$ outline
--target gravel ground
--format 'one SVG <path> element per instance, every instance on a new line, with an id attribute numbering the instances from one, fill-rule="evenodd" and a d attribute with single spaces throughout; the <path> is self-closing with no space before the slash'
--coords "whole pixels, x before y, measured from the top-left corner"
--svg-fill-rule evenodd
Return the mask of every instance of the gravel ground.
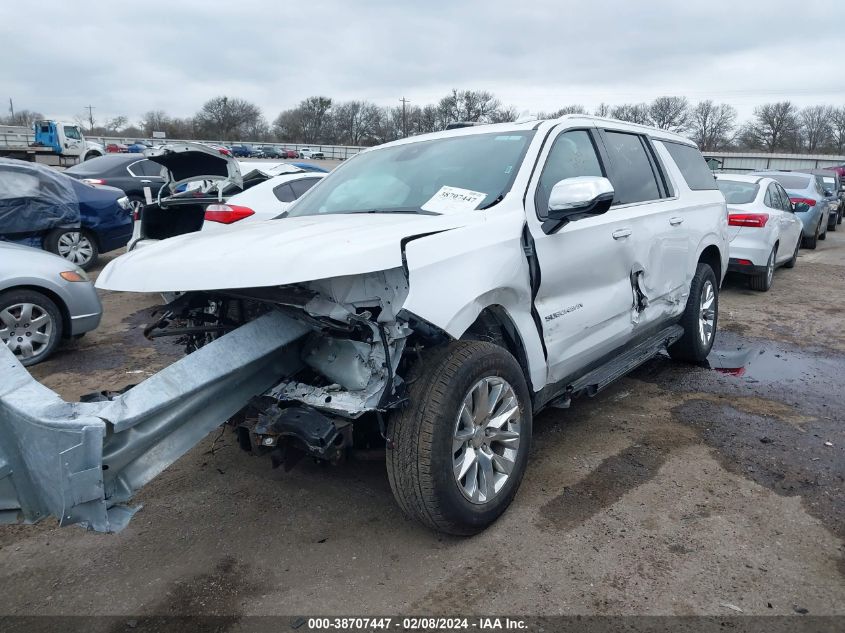
<path id="1" fill-rule="evenodd" d="M 333 468 L 304 462 L 289 474 L 239 450 L 231 434 L 208 438 L 140 492 L 143 508 L 121 534 L 96 534 L 46 521 L 36 526 L 0 526 L 0 614 L 163 614 L 250 615 L 434 613 L 734 615 L 738 614 L 845 614 L 845 434 L 843 428 L 845 361 L 845 233 L 831 233 L 815 252 L 802 250 L 795 270 L 780 269 L 767 296 L 747 289 L 742 280 L 729 278 L 722 295 L 720 331 L 712 364 L 732 372 L 676 365 L 662 355 L 592 399 L 577 400 L 569 410 L 547 410 L 536 419 L 533 453 L 526 478 L 512 508 L 489 530 L 468 540 L 435 534 L 404 519 L 393 501 L 382 462 L 352 462 Z M 138 331 L 157 296 L 102 293 L 106 314 L 102 327 L 33 370 L 35 376 L 69 400 L 88 392 L 135 382 L 173 361 L 179 351 L 164 343 L 153 346 Z"/>

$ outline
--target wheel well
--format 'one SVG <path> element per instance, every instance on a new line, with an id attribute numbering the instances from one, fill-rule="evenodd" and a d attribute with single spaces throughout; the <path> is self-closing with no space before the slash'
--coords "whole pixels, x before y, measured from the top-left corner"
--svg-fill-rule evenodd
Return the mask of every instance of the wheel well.
<path id="1" fill-rule="evenodd" d="M 717 280 L 721 280 L 721 270 L 722 264 L 720 252 L 715 245 L 710 245 L 702 252 L 697 263 L 703 263 L 709 265 L 714 272 Z"/>
<path id="2" fill-rule="evenodd" d="M 491 342 L 504 348 L 512 354 L 522 368 L 529 390 L 533 391 L 530 379 L 530 374 L 527 357 L 523 343 L 516 327 L 504 308 L 496 304 L 485 308 L 478 317 L 461 336 L 461 340 L 475 340 Z"/>
<path id="3" fill-rule="evenodd" d="M 11 291 L 26 290 L 37 292 L 46 296 L 52 300 L 60 311 L 62 322 L 62 338 L 69 338 L 71 335 L 71 323 L 69 311 L 63 300 L 55 293 L 49 289 L 40 286 L 22 285 L 2 289 L 1 294 Z"/>

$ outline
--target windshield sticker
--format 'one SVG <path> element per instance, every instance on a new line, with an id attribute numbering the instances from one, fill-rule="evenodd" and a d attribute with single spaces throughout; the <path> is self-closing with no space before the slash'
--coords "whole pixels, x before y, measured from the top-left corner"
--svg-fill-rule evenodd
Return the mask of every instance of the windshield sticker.
<path id="1" fill-rule="evenodd" d="M 486 193 L 478 192 L 460 188 L 447 186 L 443 186 L 438 192 L 421 207 L 422 210 L 439 213 L 445 213 L 472 210 L 476 209 L 481 202 L 487 197 Z"/>
<path id="2" fill-rule="evenodd" d="M 523 140 L 524 137 L 519 135 L 506 135 L 502 136 L 497 136 L 493 139 L 496 141 L 518 141 Z"/>

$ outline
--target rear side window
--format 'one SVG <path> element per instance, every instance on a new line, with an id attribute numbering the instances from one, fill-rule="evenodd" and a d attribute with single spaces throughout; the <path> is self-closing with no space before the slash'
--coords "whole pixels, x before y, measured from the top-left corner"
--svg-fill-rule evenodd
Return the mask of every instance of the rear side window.
<path id="1" fill-rule="evenodd" d="M 605 134 L 606 144 L 612 167 L 610 179 L 615 191 L 614 204 L 625 204 L 659 199 L 661 196 L 654 170 L 643 141 L 639 135 L 607 130 Z"/>
<path id="2" fill-rule="evenodd" d="M 149 160 L 142 160 L 131 164 L 128 168 L 131 174 L 137 177 L 160 177 L 163 167 L 159 164 Z"/>
<path id="3" fill-rule="evenodd" d="M 283 184 L 279 185 L 273 189 L 273 193 L 280 202 L 287 202 L 285 203 L 293 202 L 297 197 L 291 187 L 287 182 Z"/>
<path id="4" fill-rule="evenodd" d="M 778 181 L 785 188 L 789 190 L 800 190 L 807 189 L 810 184 L 810 177 L 806 176 L 782 174 L 769 174 L 763 173 L 759 175 L 768 176 Z"/>
<path id="5" fill-rule="evenodd" d="M 663 141 L 664 145 L 679 169 L 690 190 L 712 190 L 717 189 L 717 184 L 714 176 L 700 152 L 697 148 L 679 143 Z"/>
<path id="6" fill-rule="evenodd" d="M 303 195 L 307 191 L 316 184 L 319 179 L 315 178 L 305 178 L 307 179 L 302 179 L 291 182 L 290 185 L 297 199 Z"/>

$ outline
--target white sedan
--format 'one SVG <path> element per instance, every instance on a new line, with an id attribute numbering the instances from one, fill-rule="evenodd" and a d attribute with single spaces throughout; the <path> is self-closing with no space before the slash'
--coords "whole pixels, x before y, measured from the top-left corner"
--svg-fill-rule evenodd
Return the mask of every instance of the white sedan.
<path id="1" fill-rule="evenodd" d="M 271 219 L 278 216 L 307 191 L 328 174 L 317 172 L 301 171 L 286 173 L 273 177 L 242 192 L 229 197 L 225 203 L 211 204 L 206 207 L 204 221 L 201 230 L 205 231 L 218 229 L 236 223 L 240 225 L 247 223 Z"/>
<path id="2" fill-rule="evenodd" d="M 775 268 L 781 265 L 790 269 L 795 265 L 802 240 L 802 223 L 795 215 L 793 206 L 787 193 L 777 181 L 769 177 L 731 174 L 717 174 L 717 183 L 726 200 L 729 216 L 730 252 L 729 271 L 749 275 L 750 288 L 764 292 L 770 289 Z"/>

